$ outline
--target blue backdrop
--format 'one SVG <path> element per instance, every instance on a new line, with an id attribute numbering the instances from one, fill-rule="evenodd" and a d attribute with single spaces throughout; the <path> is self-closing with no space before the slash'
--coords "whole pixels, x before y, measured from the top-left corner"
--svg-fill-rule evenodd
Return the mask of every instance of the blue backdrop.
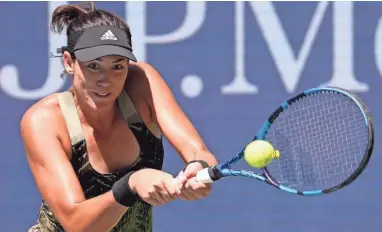
<path id="1" fill-rule="evenodd" d="M 252 136 L 268 115 L 279 103 L 300 91 L 324 84 L 330 84 L 355 91 L 365 100 L 375 120 L 376 146 L 369 167 L 354 184 L 338 192 L 325 197 L 307 198 L 283 193 L 258 182 L 245 179 L 227 179 L 215 184 L 213 192 L 207 199 L 196 202 L 177 201 L 155 209 L 155 231 L 161 232 L 178 231 L 226 231 L 317 232 L 325 231 L 370 232 L 381 231 L 382 191 L 379 180 L 382 175 L 380 134 L 382 130 L 381 88 L 382 60 L 382 3 L 356 2 L 333 2 L 285 3 L 255 2 L 249 3 L 215 2 L 97 2 L 96 7 L 110 10 L 126 18 L 132 29 L 134 47 L 138 58 L 149 62 L 159 70 L 171 88 L 182 107 L 198 129 L 213 153 L 222 161 L 241 149 Z M 19 124 L 22 114 L 31 104 L 50 93 L 63 90 L 69 86 L 69 81 L 59 79 L 62 68 L 59 58 L 49 58 L 49 54 L 66 43 L 65 37 L 51 34 L 48 29 L 48 22 L 52 11 L 63 2 L 0 2 L 0 82 L 1 126 L 0 145 L 2 149 L 0 167 L 0 231 L 25 231 L 36 221 L 40 198 L 26 161 L 19 133 Z M 183 165 L 173 148 L 166 143 L 165 169 L 176 174 Z"/>

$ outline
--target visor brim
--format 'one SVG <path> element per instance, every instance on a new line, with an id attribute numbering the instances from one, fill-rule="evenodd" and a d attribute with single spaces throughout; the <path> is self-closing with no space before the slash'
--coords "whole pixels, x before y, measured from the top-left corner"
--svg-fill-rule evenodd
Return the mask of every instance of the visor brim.
<path id="1" fill-rule="evenodd" d="M 111 45 L 102 45 L 100 46 L 86 48 L 75 51 L 74 53 L 77 59 L 82 62 L 86 62 L 100 58 L 106 56 L 112 55 L 116 55 L 128 58 L 128 59 L 137 62 L 136 58 L 132 52 L 128 49 L 119 46 Z"/>

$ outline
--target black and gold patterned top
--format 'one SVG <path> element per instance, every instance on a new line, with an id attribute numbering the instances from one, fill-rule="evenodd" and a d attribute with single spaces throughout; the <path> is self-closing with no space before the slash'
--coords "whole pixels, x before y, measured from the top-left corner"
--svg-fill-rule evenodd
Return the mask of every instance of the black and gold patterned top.
<path id="1" fill-rule="evenodd" d="M 147 167 L 147 168 L 162 169 L 164 154 L 162 139 L 157 137 L 151 132 L 158 129 L 155 126 L 148 128 L 140 119 L 130 99 L 124 91 L 118 99 L 118 104 L 126 120 L 140 145 L 141 151 L 139 158 L 133 165 L 117 172 L 106 174 L 101 174 L 94 170 L 89 162 L 86 144 L 72 94 L 68 91 L 59 94 L 59 101 L 69 132 L 72 144 L 72 154 L 71 163 L 84 192 L 86 199 L 92 198 L 111 190 L 113 184 L 131 170 L 138 170 Z M 134 206 L 130 207 L 115 226 L 110 232 L 152 232 L 152 206 L 140 200 Z M 39 212 L 37 224 L 30 228 L 28 232 L 63 232 L 64 230 L 50 209 L 46 202 L 42 199 L 42 203 Z"/>

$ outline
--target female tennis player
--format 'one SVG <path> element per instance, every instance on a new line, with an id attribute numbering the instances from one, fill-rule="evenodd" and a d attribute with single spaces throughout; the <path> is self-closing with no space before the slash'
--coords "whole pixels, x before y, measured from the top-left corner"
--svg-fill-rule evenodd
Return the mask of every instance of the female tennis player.
<path id="1" fill-rule="evenodd" d="M 72 87 L 67 91 L 50 95 L 31 106 L 24 115 L 21 122 L 21 133 L 30 167 L 43 200 L 41 206 L 37 223 L 28 231 L 67 231 L 96 232 L 115 231 L 143 232 L 152 231 L 152 206 L 161 205 L 177 199 L 194 200 L 206 197 L 211 191 L 211 186 L 196 182 L 194 178 L 197 171 L 209 165 L 214 165 L 218 162 L 208 150 L 196 130 L 179 107 L 171 92 L 159 73 L 147 63 L 137 62 L 132 50 L 131 33 L 126 23 L 120 18 L 104 10 L 97 9 L 91 4 L 88 6 L 66 5 L 58 7 L 53 13 L 51 25 L 53 30 L 58 33 L 66 29 L 68 45 L 61 49 L 65 73 L 72 78 Z M 186 165 L 181 174 L 175 177 L 161 170 L 164 156 L 162 137 L 164 135 L 179 153 Z"/>

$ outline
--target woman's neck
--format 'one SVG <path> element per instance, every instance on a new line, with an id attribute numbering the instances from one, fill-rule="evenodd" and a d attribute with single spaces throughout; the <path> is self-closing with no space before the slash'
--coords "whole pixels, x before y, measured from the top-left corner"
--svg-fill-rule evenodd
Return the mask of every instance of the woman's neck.
<path id="1" fill-rule="evenodd" d="M 77 109 L 81 122 L 88 125 L 94 129 L 96 131 L 103 133 L 108 133 L 112 127 L 117 115 L 117 108 L 116 104 L 110 104 L 110 105 L 99 110 L 92 109 L 85 101 L 83 101 L 75 96 L 74 98 Z"/>

